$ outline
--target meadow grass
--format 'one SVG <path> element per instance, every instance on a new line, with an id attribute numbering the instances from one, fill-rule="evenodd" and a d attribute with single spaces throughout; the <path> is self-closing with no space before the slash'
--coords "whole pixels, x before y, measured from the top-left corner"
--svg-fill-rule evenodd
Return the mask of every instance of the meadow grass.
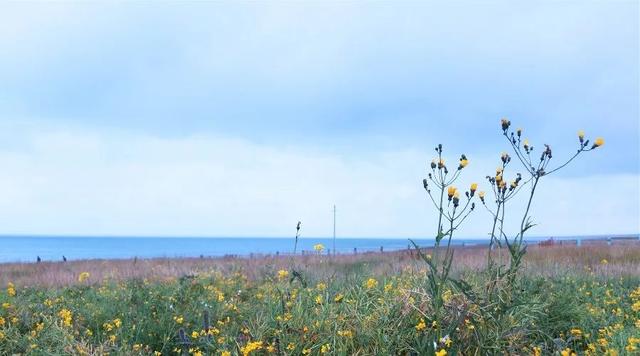
<path id="1" fill-rule="evenodd" d="M 422 355 L 426 354 L 471 355 L 501 354 L 524 355 L 558 354 L 623 355 L 637 354 L 640 346 L 640 243 L 630 243 L 614 245 L 530 247 L 524 261 L 522 274 L 510 303 L 489 305 L 493 310 L 487 314 L 487 306 L 471 302 L 469 295 L 449 284 L 443 292 L 444 310 L 440 325 L 434 322 L 427 282 L 428 267 L 411 251 L 351 255 L 267 256 L 252 258 L 225 258 L 94 260 L 31 264 L 0 264 L 0 281 L 6 288 L 0 294 L 0 354 L 59 355 L 167 355 L 180 354 L 203 355 L 319 355 Z M 452 274 L 463 278 L 475 290 L 482 290 L 495 282 L 485 271 L 487 249 L 456 248 Z M 442 336 L 435 345 L 430 345 L 434 331 Z"/>

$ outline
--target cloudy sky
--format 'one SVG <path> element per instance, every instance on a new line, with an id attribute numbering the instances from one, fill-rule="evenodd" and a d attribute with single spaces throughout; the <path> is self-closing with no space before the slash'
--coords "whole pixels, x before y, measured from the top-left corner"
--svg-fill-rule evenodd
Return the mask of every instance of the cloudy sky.
<path id="1" fill-rule="evenodd" d="M 430 237 L 434 233 L 436 215 L 420 186 L 435 145 L 443 142 L 449 162 L 465 153 L 471 161 L 459 185 L 477 182 L 486 187 L 484 176 L 494 171 L 501 152 L 509 149 L 499 130 L 499 119 L 506 115 L 535 145 L 552 144 L 556 165 L 577 149 L 576 130 L 607 139 L 604 147 L 581 157 L 566 169 L 544 180 L 533 208 L 536 236 L 640 232 L 639 13 L 638 1 L 572 1 L 519 4 L 469 1 L 444 4 L 387 2 L 223 3 L 134 3 L 102 4 L 1 3 L 0 15 L 0 234 L 219 236 L 290 236 L 301 219 L 307 236 L 331 235 L 333 203 L 337 205 L 339 236 Z M 490 229 L 490 216 L 479 208 L 458 235 L 483 238 Z M 514 221 L 521 213 L 522 204 L 515 202 L 509 212 Z"/>

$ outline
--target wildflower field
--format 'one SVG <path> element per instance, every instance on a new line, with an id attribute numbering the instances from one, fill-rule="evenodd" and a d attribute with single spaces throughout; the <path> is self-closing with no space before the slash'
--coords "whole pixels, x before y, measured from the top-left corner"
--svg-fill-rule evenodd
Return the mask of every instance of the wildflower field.
<path id="1" fill-rule="evenodd" d="M 167 355 L 180 354 L 203 355 L 353 355 L 420 355 L 434 353 L 440 355 L 475 355 L 494 354 L 539 355 L 545 354 L 636 355 L 640 342 L 640 243 L 621 246 L 533 247 L 526 258 L 524 277 L 518 281 L 517 303 L 508 309 L 491 311 L 492 319 L 459 290 L 448 288 L 444 291 L 444 313 L 441 324 L 434 320 L 428 293 L 427 268 L 414 251 L 330 257 L 322 255 L 288 258 L 154 260 L 126 261 L 88 261 L 0 266 L 5 290 L 0 295 L 0 354 L 59 355 Z M 485 259 L 487 249 L 467 248 L 458 250 L 453 275 L 463 276 L 478 288 L 487 288 L 493 279 L 475 268 Z M 51 270 L 48 286 L 39 286 L 37 278 L 44 269 Z M 302 278 L 293 278 L 290 267 L 294 263 Z M 434 352 L 430 347 L 434 334 L 440 339 Z"/>
<path id="2" fill-rule="evenodd" d="M 509 119 L 501 119 L 500 128 L 519 166 L 512 169 L 510 153 L 501 152 L 498 167 L 486 176 L 485 191 L 479 183 L 471 183 L 467 191 L 454 185 L 471 161 L 464 153 L 454 165 L 447 164 L 441 143 L 435 147 L 436 156 L 427 168 L 427 176 L 422 182 L 428 202 L 433 203 L 438 221 L 432 249 L 424 249 L 414 244 L 414 249 L 399 252 L 348 256 L 326 256 L 323 245 L 315 244 L 313 255 L 299 256 L 296 251 L 302 223 L 297 223 L 292 256 L 179 260 L 83 261 L 68 263 L 9 264 L 0 266 L 0 281 L 7 286 L 0 296 L 0 353 L 5 354 L 60 355 L 171 355 L 439 355 L 640 355 L 640 245 L 637 239 L 616 245 L 572 246 L 528 246 L 525 236 L 534 226 L 531 209 L 536 190 L 546 179 L 578 157 L 604 146 L 604 138 L 586 139 L 584 131 L 578 131 L 575 151 L 557 165 L 552 164 L 555 154 L 547 143 L 539 153 L 520 128 L 513 130 Z M 468 216 L 479 209 L 488 216 L 492 226 L 487 246 L 480 248 L 456 248 L 451 241 Z M 514 212 L 512 202 L 522 197 L 526 207 L 523 212 L 515 211 L 517 230 L 508 232 L 506 221 Z"/>

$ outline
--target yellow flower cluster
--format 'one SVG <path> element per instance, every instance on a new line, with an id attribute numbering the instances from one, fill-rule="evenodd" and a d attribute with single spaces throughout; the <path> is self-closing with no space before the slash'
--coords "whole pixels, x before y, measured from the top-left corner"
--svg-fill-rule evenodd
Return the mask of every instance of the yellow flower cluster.
<path id="1" fill-rule="evenodd" d="M 81 272 L 78 277 L 78 281 L 82 283 L 90 277 L 90 273 L 88 272 Z"/>
<path id="2" fill-rule="evenodd" d="M 70 310 L 66 309 L 63 309 L 59 311 L 58 315 L 61 319 L 62 323 L 63 326 L 70 327 L 72 326 L 72 313 Z"/>
<path id="3" fill-rule="evenodd" d="M 8 296 L 12 297 L 16 295 L 16 292 L 14 284 L 11 282 L 9 282 L 6 289 L 7 293 Z"/>
<path id="4" fill-rule="evenodd" d="M 366 282 L 365 285 L 367 289 L 372 289 L 377 287 L 378 286 L 378 282 L 377 280 L 373 278 L 369 278 Z"/>
<path id="5" fill-rule="evenodd" d="M 261 341 L 254 341 L 252 342 L 248 342 L 245 346 L 241 347 L 240 351 L 243 356 L 248 356 L 251 352 L 256 351 L 263 349 L 263 342 Z"/>
<path id="6" fill-rule="evenodd" d="M 279 269 L 277 276 L 278 274 L 278 279 L 282 280 L 286 279 L 289 275 L 289 272 L 281 269 L 280 271 Z"/>

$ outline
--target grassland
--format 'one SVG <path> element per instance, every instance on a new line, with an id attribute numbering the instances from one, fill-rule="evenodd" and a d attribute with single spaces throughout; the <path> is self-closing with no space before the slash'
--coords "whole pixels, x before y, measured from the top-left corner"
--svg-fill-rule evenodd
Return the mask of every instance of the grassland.
<path id="1" fill-rule="evenodd" d="M 504 311 L 500 305 L 474 305 L 468 294 L 450 285 L 445 293 L 446 325 L 434 325 L 430 313 L 428 295 L 425 291 L 427 267 L 412 251 L 338 256 L 334 258 L 324 255 L 208 259 L 92 260 L 61 263 L 0 264 L 0 282 L 5 288 L 0 294 L 0 354 L 59 355 L 171 355 L 180 354 L 203 355 L 319 355 L 420 355 L 434 353 L 441 355 L 484 355 L 488 354 L 543 355 L 634 355 L 640 347 L 640 243 L 619 245 L 530 247 L 513 301 Z M 452 274 L 464 277 L 476 291 L 486 290 L 493 280 L 482 270 L 486 263 L 486 250 L 482 248 L 461 248 L 456 250 Z M 434 332 L 442 336 L 437 345 L 428 345 Z M 481 308 L 496 308 L 489 315 Z"/>

